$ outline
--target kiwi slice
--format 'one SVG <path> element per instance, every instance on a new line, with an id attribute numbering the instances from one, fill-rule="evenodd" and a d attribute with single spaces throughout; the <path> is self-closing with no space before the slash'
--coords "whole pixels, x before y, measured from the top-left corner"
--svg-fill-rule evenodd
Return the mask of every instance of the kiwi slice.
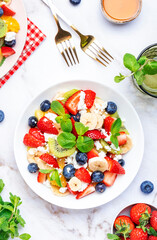
<path id="1" fill-rule="evenodd" d="M 50 152 L 51 153 L 56 157 L 58 158 L 67 157 L 71 155 L 75 152 L 76 148 L 74 147 L 71 149 L 67 149 L 63 148 L 58 144 L 57 140 L 53 138 L 49 138 L 48 141 L 49 148 Z"/>
<path id="2" fill-rule="evenodd" d="M 125 126 L 124 125 L 120 128 L 120 132 L 125 132 L 128 136 L 129 134 L 129 133 Z"/>
<path id="3" fill-rule="evenodd" d="M 4 38 L 5 40 L 4 36 L 3 38 L 0 38 L 0 48 L 3 46 L 4 42 Z"/>
<path id="4" fill-rule="evenodd" d="M 111 146 L 106 142 L 102 139 L 101 141 L 100 139 L 100 142 L 105 150 L 106 151 L 113 154 L 120 154 L 121 152 L 121 150 L 119 151 L 116 150 L 111 148 Z"/>
<path id="5" fill-rule="evenodd" d="M 111 117 L 115 118 L 119 118 L 119 115 L 117 111 L 113 114 L 109 114 Z"/>
<path id="6" fill-rule="evenodd" d="M 7 30 L 7 26 L 5 22 L 1 19 L 0 20 L 0 38 L 3 38 L 6 34 Z"/>
<path id="7" fill-rule="evenodd" d="M 69 98 L 75 93 L 79 91 L 78 89 L 73 89 L 71 90 L 70 90 L 64 93 L 63 98 L 65 98 L 61 101 L 64 103 L 66 102 L 68 98 Z"/>

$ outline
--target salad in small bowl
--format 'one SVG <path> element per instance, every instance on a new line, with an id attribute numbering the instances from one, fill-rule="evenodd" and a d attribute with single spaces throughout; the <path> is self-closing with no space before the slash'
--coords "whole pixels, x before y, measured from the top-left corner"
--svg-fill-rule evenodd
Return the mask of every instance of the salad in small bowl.
<path id="1" fill-rule="evenodd" d="M 143 150 L 142 141 L 140 145 L 140 151 L 137 150 L 139 137 L 143 142 L 143 135 L 138 117 L 126 99 L 108 87 L 100 84 L 88 81 L 82 81 L 70 82 L 58 84 L 42 93 L 28 106 L 18 124 L 15 136 L 15 154 L 18 166 L 24 178 L 33 189 L 34 191 L 47 200 L 60 206 L 71 208 L 86 208 L 100 205 L 109 201 L 120 194 L 130 183 L 137 172 L 140 165 Z M 138 127 L 138 133 L 134 130 L 130 116 L 130 112 Z M 19 159 L 25 159 L 22 163 Z M 131 168 L 135 168 L 133 174 Z M 136 162 L 136 166 L 131 166 Z M 137 155 L 137 160 L 134 159 Z"/>

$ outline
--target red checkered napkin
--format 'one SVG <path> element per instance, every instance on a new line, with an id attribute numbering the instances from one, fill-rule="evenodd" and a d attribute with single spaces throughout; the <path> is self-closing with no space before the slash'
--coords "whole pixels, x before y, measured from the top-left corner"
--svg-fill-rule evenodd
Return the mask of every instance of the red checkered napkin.
<path id="1" fill-rule="evenodd" d="M 46 37 L 36 25 L 28 19 L 27 18 L 28 24 L 27 37 L 25 45 L 20 57 L 19 58 L 16 63 L 6 75 L 1 78 L 0 79 L 0 89 L 6 82 L 15 72 L 27 59 L 35 50 Z"/>

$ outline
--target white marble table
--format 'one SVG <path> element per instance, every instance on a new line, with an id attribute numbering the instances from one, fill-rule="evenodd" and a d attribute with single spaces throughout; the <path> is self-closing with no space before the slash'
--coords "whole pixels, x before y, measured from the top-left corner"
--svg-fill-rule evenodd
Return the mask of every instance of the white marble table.
<path id="1" fill-rule="evenodd" d="M 91 33 L 97 37 L 109 51 L 115 55 L 118 61 L 113 63 L 106 69 L 92 60 L 79 49 L 79 40 L 75 34 L 73 34 L 80 60 L 80 64 L 72 68 L 66 66 L 57 49 L 54 42 L 54 36 L 56 32 L 56 26 L 47 7 L 39 0 L 24 0 L 25 5 L 28 16 L 47 36 L 47 38 L 28 60 L 24 64 L 0 90 L 0 109 L 4 110 L 5 114 L 5 121 L 0 126 L 0 177 L 6 182 L 6 187 L 3 194 L 6 198 L 9 191 L 21 196 L 23 203 L 21 211 L 27 223 L 24 232 L 29 232 L 32 236 L 32 240 L 45 239 L 50 239 L 65 240 L 73 239 L 92 240 L 97 239 L 102 240 L 106 239 L 106 233 L 110 231 L 110 228 L 113 217 L 119 209 L 131 202 L 148 202 L 157 206 L 156 170 L 157 164 L 156 158 L 157 114 L 156 99 L 151 98 L 139 92 L 132 83 L 131 79 L 126 80 L 120 84 L 115 84 L 113 80 L 114 75 L 121 71 L 126 72 L 122 67 L 122 57 L 125 52 L 130 52 L 137 56 L 140 51 L 147 46 L 156 42 L 156 27 L 157 17 L 156 13 L 157 5 L 157 0 L 152 0 L 151 1 L 143 0 L 143 8 L 140 16 L 134 21 L 126 25 L 117 26 L 106 21 L 101 12 L 100 5 L 100 1 L 94 0 L 83 0 L 79 6 L 73 7 L 68 0 L 54 0 L 54 2 L 72 21 L 77 26 L 85 33 Z M 120 196 L 111 202 L 103 206 L 94 209 L 77 211 L 64 209 L 54 206 L 46 202 L 33 193 L 25 183 L 18 170 L 15 161 L 13 150 L 13 140 L 15 128 L 19 115 L 25 106 L 35 95 L 48 86 L 54 83 L 64 81 L 69 79 L 90 79 L 107 84 L 118 90 L 128 98 L 135 108 L 141 120 L 144 129 L 145 141 L 145 150 L 142 164 L 137 176 L 125 192 Z M 141 182 L 148 179 L 152 181 L 155 185 L 154 193 L 145 196 L 139 189 Z"/>

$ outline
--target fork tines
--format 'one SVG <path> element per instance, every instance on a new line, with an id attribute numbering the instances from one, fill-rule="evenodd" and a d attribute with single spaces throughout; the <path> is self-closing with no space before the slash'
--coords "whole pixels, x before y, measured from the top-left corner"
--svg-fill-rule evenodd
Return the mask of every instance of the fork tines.
<path id="1" fill-rule="evenodd" d="M 95 40 L 94 40 L 91 45 L 90 45 L 86 51 L 87 54 L 94 59 L 106 67 L 106 64 L 109 64 L 114 58 L 106 51 L 102 45 Z"/>
<path id="2" fill-rule="evenodd" d="M 63 41 L 59 43 L 57 43 L 57 46 L 64 59 L 68 66 L 75 64 L 76 64 L 77 61 L 79 64 L 79 61 L 75 47 L 73 42 L 72 39 L 68 39 L 70 40 Z"/>

